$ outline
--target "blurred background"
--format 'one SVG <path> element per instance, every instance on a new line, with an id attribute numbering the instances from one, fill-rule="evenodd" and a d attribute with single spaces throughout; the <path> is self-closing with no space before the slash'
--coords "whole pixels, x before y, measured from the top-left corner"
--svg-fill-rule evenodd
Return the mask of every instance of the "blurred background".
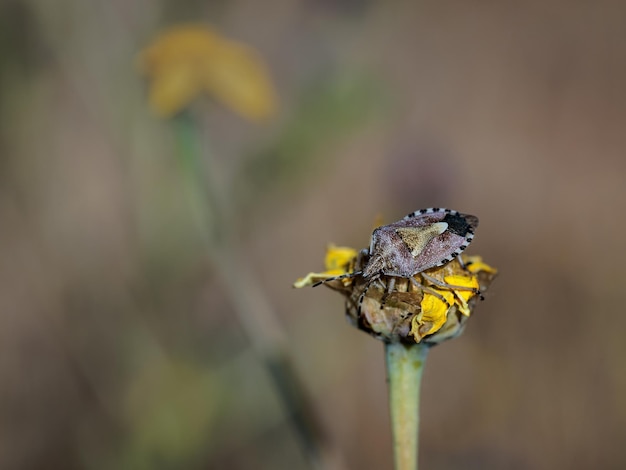
<path id="1" fill-rule="evenodd" d="M 448 207 L 479 216 L 481 224 L 469 253 L 481 255 L 501 272 L 461 337 L 432 350 L 423 379 L 420 462 L 427 469 L 617 469 L 626 467 L 626 317 L 622 309 L 626 184 L 626 8 L 622 2 L 513 2 L 318 0 L 145 1 L 3 0 L 0 13 L 0 469 L 375 469 L 392 468 L 382 344 L 346 324 L 342 298 L 328 289 L 291 289 L 294 279 L 321 269 L 327 242 L 364 248 L 378 216 L 388 223 L 422 207 Z M 164 30 L 190 21 L 203 24 L 222 37 L 253 49 L 270 82 L 262 120 L 229 106 L 218 93 L 200 92 L 183 112 L 160 117 L 150 105 L 152 78 L 141 69 L 141 54 Z"/>

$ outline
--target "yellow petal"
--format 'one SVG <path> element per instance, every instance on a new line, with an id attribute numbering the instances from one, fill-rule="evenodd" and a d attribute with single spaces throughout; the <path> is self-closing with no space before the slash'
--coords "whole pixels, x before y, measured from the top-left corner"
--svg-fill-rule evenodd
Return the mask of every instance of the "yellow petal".
<path id="1" fill-rule="evenodd" d="M 327 248 L 325 260 L 325 269 L 330 270 L 343 269 L 345 274 L 347 267 L 350 263 L 357 255 L 357 251 L 349 247 L 340 247 L 331 244 Z"/>
<path id="2" fill-rule="evenodd" d="M 432 322 L 437 326 L 428 333 L 433 332 L 440 328 L 445 322 L 447 315 L 447 313 L 454 300 L 453 294 L 450 291 L 436 290 L 447 302 L 445 302 L 438 297 L 429 293 L 425 293 L 421 303 L 421 311 L 422 313 L 421 318 L 423 322 Z"/>
<path id="3" fill-rule="evenodd" d="M 218 35 L 208 28 L 202 25 L 187 24 L 173 27 L 157 37 L 150 46 L 139 55 L 139 66 L 142 72 L 153 78 L 169 69 L 184 66 L 192 66 L 200 64 L 204 61 L 209 60 L 215 50 L 219 47 L 221 42 Z"/>
<path id="4" fill-rule="evenodd" d="M 160 117 L 166 118 L 174 115 L 187 106 L 201 91 L 201 85 L 196 74 L 189 67 L 183 66 L 165 69 L 153 79 L 149 92 L 149 104 L 154 113 Z"/>
<path id="5" fill-rule="evenodd" d="M 493 274 L 497 273 L 497 269 L 490 266 L 483 262 L 482 257 L 478 256 L 463 256 L 463 261 L 467 268 L 467 270 L 475 274 L 476 274 L 482 271 Z"/>
<path id="6" fill-rule="evenodd" d="M 224 104 L 245 117 L 254 120 L 266 118 L 270 116 L 275 112 L 276 100 L 275 92 L 270 80 L 266 67 L 255 51 L 250 48 L 232 41 L 222 40 L 219 48 L 216 49 L 211 61 L 205 64 L 204 73 L 204 84 L 207 91 Z"/>
<path id="7" fill-rule="evenodd" d="M 350 268 L 351 262 L 357 257 L 357 251 L 348 247 L 340 247 L 330 244 L 327 248 L 325 259 L 325 265 L 326 271 L 319 273 L 309 273 L 304 277 L 299 279 L 294 283 L 294 287 L 299 288 L 314 284 L 314 283 L 351 272 Z"/>
<path id="8" fill-rule="evenodd" d="M 449 305 L 452 305 L 454 297 L 450 291 L 436 290 L 441 296 L 447 300 L 447 304 L 438 297 L 429 293 L 425 292 L 421 304 L 421 313 L 412 318 L 410 336 L 411 334 L 418 343 L 424 336 L 437 332 L 445 323 L 447 319 L 447 315 L 450 308 Z"/>
<path id="9" fill-rule="evenodd" d="M 470 311 L 468 303 L 469 299 L 476 295 L 474 291 L 468 290 L 455 289 L 454 291 L 455 301 L 458 306 L 459 311 L 466 316 L 470 316 Z M 450 276 L 445 276 L 444 279 L 446 283 L 457 286 L 466 287 L 473 289 L 479 289 L 479 284 L 477 278 L 473 276 L 465 276 L 454 275 Z"/>

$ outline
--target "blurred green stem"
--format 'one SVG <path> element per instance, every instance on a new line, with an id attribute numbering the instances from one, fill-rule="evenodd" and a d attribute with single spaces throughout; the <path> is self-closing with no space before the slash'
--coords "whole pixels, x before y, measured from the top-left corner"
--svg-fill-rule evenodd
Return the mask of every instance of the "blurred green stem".
<path id="1" fill-rule="evenodd" d="M 416 470 L 418 466 L 419 401 L 421 378 L 429 347 L 422 344 L 405 345 L 400 343 L 386 343 L 385 347 L 391 423 L 392 427 L 394 462 L 394 470 Z"/>
<path id="2" fill-rule="evenodd" d="M 185 180 L 185 187 L 198 229 L 206 238 L 208 252 L 225 291 L 231 301 L 239 321 L 260 361 L 265 365 L 277 389 L 278 394 L 282 401 L 288 418 L 296 430 L 302 448 L 312 468 L 320 468 L 320 450 L 321 432 L 298 378 L 290 366 L 283 348 L 285 335 L 271 304 L 246 263 L 237 244 L 237 235 L 233 230 L 231 222 L 234 210 L 230 203 L 232 196 L 218 178 L 218 162 L 212 160 L 211 152 L 201 146 L 202 142 L 196 120 L 187 110 L 175 119 L 175 123 L 181 172 Z"/>
<path id="3" fill-rule="evenodd" d="M 266 295 L 255 280 L 237 246 L 237 234 L 233 233 L 231 221 L 234 208 L 230 207 L 231 194 L 224 194 L 223 186 L 217 181 L 217 162 L 213 161 L 211 152 L 201 146 L 200 132 L 195 119 L 189 112 L 182 112 L 175 121 L 181 168 L 189 201 L 198 229 L 206 238 L 208 253 L 224 288 L 227 293 L 241 324 L 253 346 L 263 355 L 274 354 L 283 342 L 284 334 L 272 307 Z"/>
<path id="4" fill-rule="evenodd" d="M 173 120 L 176 131 L 175 135 L 177 142 L 180 169 L 185 183 L 183 188 L 187 193 L 188 200 L 199 230 L 208 238 L 210 245 L 218 238 L 217 229 L 220 212 L 214 186 L 211 181 L 206 181 L 205 168 L 200 158 L 203 153 L 198 136 L 198 132 L 193 116 L 187 112 L 183 112 Z"/>

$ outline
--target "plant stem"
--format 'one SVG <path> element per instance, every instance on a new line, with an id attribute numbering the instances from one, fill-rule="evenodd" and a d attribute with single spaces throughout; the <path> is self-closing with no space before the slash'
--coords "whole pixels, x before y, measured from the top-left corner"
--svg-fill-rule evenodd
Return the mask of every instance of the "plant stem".
<path id="1" fill-rule="evenodd" d="M 208 150 L 203 147 L 197 122 L 189 112 L 184 112 L 175 119 L 175 125 L 181 173 L 184 179 L 188 198 L 198 229 L 206 238 L 208 253 L 242 326 L 259 360 L 266 366 L 287 414 L 287 418 L 294 427 L 301 447 L 312 469 L 323 468 L 321 452 L 325 444 L 318 422 L 302 386 L 290 364 L 284 348 L 286 335 L 269 300 L 244 261 L 237 246 L 237 234 L 233 232 L 230 215 L 233 210 L 229 203 L 233 199 L 231 194 L 224 194 L 225 188 L 217 183 L 215 163 Z"/>
<path id="2" fill-rule="evenodd" d="M 416 470 L 418 466 L 419 399 L 421 378 L 429 346 L 421 344 L 406 345 L 399 343 L 385 343 L 387 375 L 389 391 L 390 414 L 392 427 L 394 462 L 394 470 Z"/>

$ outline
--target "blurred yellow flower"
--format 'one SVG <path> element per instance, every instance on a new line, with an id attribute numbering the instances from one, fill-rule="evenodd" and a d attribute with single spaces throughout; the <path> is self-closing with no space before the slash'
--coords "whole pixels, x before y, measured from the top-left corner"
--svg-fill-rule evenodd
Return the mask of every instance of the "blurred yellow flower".
<path id="1" fill-rule="evenodd" d="M 149 102 L 152 109 L 158 116 L 166 118 L 174 115 L 182 110 L 196 97 L 205 92 L 244 117 L 253 120 L 263 119 L 272 115 L 276 107 L 276 94 L 265 65 L 255 50 L 245 45 L 226 39 L 206 26 L 195 24 L 188 24 L 174 27 L 160 35 L 153 43 L 140 53 L 138 60 L 141 71 L 151 79 L 149 94 Z"/>

